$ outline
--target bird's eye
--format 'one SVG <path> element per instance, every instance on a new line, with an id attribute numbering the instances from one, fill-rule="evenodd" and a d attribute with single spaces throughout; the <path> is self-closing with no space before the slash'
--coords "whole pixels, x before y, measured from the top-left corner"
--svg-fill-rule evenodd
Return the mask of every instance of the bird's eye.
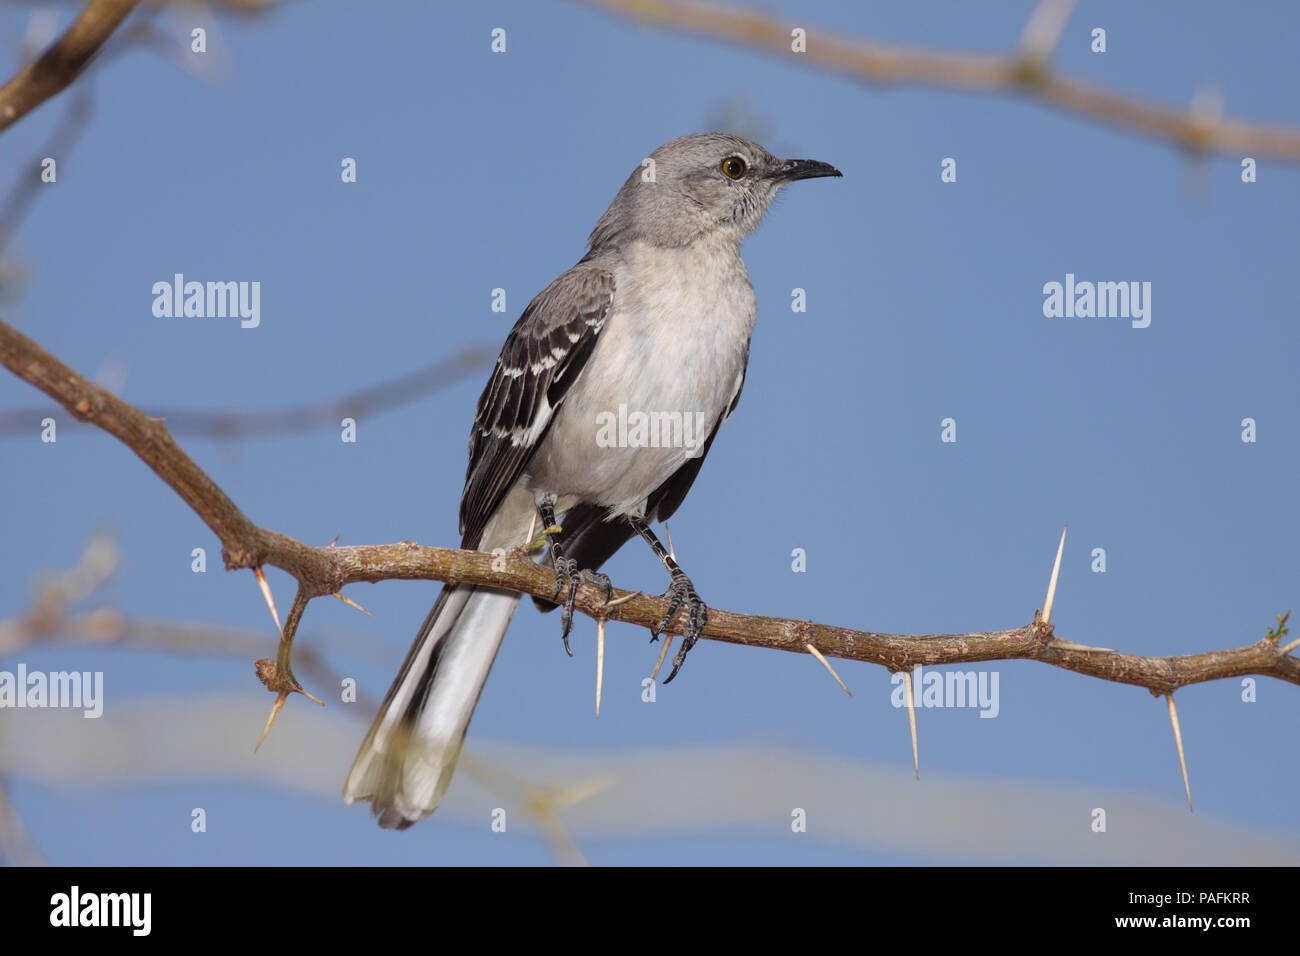
<path id="1" fill-rule="evenodd" d="M 740 156 L 733 156 L 727 158 L 722 161 L 721 168 L 722 172 L 729 178 L 733 180 L 739 180 L 744 176 L 747 168 L 745 161 Z"/>

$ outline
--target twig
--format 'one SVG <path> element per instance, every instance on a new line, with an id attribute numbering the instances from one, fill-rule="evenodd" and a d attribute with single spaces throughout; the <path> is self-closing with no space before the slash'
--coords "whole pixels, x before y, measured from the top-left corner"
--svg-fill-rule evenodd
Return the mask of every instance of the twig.
<path id="1" fill-rule="evenodd" d="M 29 112 L 67 87 L 99 51 L 107 39 L 137 4 L 139 0 L 91 0 L 73 22 L 66 32 L 37 59 L 20 70 L 0 90 L 0 131 L 5 130 Z"/>
<path id="2" fill-rule="evenodd" d="M 0 204 L 0 253 L 4 252 L 19 226 L 34 204 L 41 191 L 41 163 L 46 156 L 62 162 L 80 136 L 93 112 L 93 95 L 84 84 L 69 100 L 61 117 L 40 152 L 40 156 L 30 163 Z M 23 422 L 28 427 L 32 419 L 28 416 Z"/>
<path id="3" fill-rule="evenodd" d="M 1051 71 L 1039 48 L 1032 44 L 1012 54 L 990 55 L 905 48 L 861 38 L 849 39 L 802 24 L 789 23 L 758 11 L 679 0 L 581 0 L 586 4 L 629 19 L 767 52 L 873 83 L 908 83 L 984 93 L 1018 93 L 1103 123 L 1166 141 L 1194 151 L 1300 161 L 1300 129 L 1251 123 L 1226 117 L 1208 116 L 1194 109 L 1181 110 L 1146 101 Z M 791 31 L 799 25 L 807 31 L 805 52 L 792 51 Z"/>
<path id="4" fill-rule="evenodd" d="M 487 366 L 495 356 L 495 350 L 485 345 L 471 345 L 450 356 L 393 379 L 361 388 L 341 397 L 314 404 L 262 411 L 236 412 L 175 409 L 151 409 L 152 417 L 165 421 L 169 431 L 175 435 L 193 435 L 221 440 L 274 438 L 304 432 L 315 428 L 337 427 L 342 416 L 371 416 L 421 399 L 458 383 Z M 48 408 L 32 407 L 0 412 L 0 438 L 30 435 L 35 424 L 50 413 Z"/>

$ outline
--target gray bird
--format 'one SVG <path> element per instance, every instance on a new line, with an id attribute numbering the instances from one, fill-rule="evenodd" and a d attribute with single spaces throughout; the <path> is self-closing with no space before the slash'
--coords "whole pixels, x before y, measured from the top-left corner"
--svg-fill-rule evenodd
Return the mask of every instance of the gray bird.
<path id="1" fill-rule="evenodd" d="M 842 175 L 823 161 L 778 159 L 756 144 L 731 134 L 709 133 L 684 136 L 662 145 L 630 175 L 590 235 L 587 254 L 532 300 L 508 336 L 477 406 L 460 509 L 462 548 L 489 551 L 524 546 L 539 516 L 541 528 L 562 527 L 549 541 L 566 651 L 579 580 L 590 580 L 609 590 L 609 578 L 596 572 L 633 534 L 646 539 L 668 572 L 670 606 L 659 631 L 685 606 L 687 624 L 667 682 L 672 680 L 707 623 L 707 606 L 648 525 L 671 517 L 691 486 L 722 423 L 736 407 L 744 380 L 757 302 L 739 250 L 782 186 L 795 180 Z M 434 812 L 450 783 L 469 721 L 521 596 L 514 592 L 456 583 L 444 587 L 422 626 L 358 753 L 344 787 L 344 803 L 368 799 L 382 828 L 405 828 Z"/>

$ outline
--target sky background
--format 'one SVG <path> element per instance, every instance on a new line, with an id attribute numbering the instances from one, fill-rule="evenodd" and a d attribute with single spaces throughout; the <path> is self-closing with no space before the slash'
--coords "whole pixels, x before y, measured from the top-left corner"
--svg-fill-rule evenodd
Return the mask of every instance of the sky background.
<path id="1" fill-rule="evenodd" d="M 1295 272 L 1300 170 L 1261 159 L 1255 184 L 1241 182 L 1239 155 L 1191 161 L 1175 148 L 1013 97 L 865 86 L 802 64 L 635 25 L 573 2 L 292 4 L 253 20 L 164 13 L 157 25 L 178 35 L 209 26 L 204 77 L 140 48 L 93 70 L 94 115 L 9 248 L 2 318 L 143 409 L 268 410 L 335 398 L 479 344 L 494 351 L 529 299 L 583 254 L 586 235 L 630 170 L 666 139 L 723 125 L 759 135 L 773 153 L 831 161 L 845 177 L 790 186 L 744 248 L 760 311 L 743 398 L 671 528 L 678 556 L 710 606 L 882 631 L 934 634 L 1021 626 L 1041 604 L 1062 524 L 1070 523 L 1053 622 L 1065 638 L 1142 654 L 1169 655 L 1247 645 L 1299 600 Z M 810 658 L 704 641 L 651 705 L 640 694 L 657 652 L 642 629 L 611 625 L 601 719 L 593 719 L 594 623 L 580 618 L 569 660 L 557 621 L 523 603 L 469 729 L 467 750 L 506 770 L 564 784 L 562 754 L 599 766 L 648 754 L 715 754 L 765 747 L 870 772 L 863 787 L 761 760 L 737 788 L 724 759 L 666 765 L 653 806 L 602 832 L 579 804 L 565 816 L 594 864 L 845 864 L 961 862 L 1167 862 L 1169 846 L 1208 863 L 1254 839 L 1296 862 L 1298 688 L 1262 677 L 1249 704 L 1238 680 L 1193 686 L 1177 694 L 1196 812 L 1188 816 L 1164 702 L 1143 691 L 1024 661 L 962 666 L 999 675 L 999 716 L 952 708 L 919 710 L 922 780 L 912 780 L 907 726 L 883 667 L 836 661 L 851 699 Z M 110 534 L 123 556 L 113 578 L 83 606 L 245 630 L 265 640 L 250 653 L 197 655 L 112 648 L 27 648 L 0 658 L 0 669 L 103 670 L 106 711 L 97 722 L 48 711 L 0 712 L 0 756 L 14 804 L 44 857 L 59 864 L 550 863 L 555 855 L 524 822 L 494 834 L 489 812 L 503 801 L 459 773 L 444 811 L 403 834 L 387 833 L 337 795 L 373 710 L 300 673 L 328 709 L 294 698 L 259 755 L 250 754 L 272 699 L 254 679 L 250 657 L 274 655 L 274 629 L 250 572 L 223 573 L 215 537 L 129 450 L 57 412 L 58 442 L 39 441 L 48 400 L 8 374 L 0 375 L 0 409 L 32 408 L 29 431 L 0 439 L 0 619 L 23 614 L 42 575 L 70 567 L 93 534 Z M 433 397 L 360 420 L 355 444 L 332 426 L 276 440 L 180 441 L 253 521 L 309 542 L 455 544 L 468 431 L 485 368 Z M 1175 107 L 1213 89 L 1234 117 L 1295 126 L 1299 8 L 1291 4 L 1089 3 L 1074 12 L 1054 60 L 1064 72 Z M 998 53 L 1016 43 L 1033 3 L 755 3 L 807 27 L 901 44 Z M 326 599 L 309 606 L 300 636 L 374 701 L 381 697 L 440 585 L 430 581 L 350 587 L 373 618 Z M 190 279 L 261 281 L 261 321 L 154 318 L 151 286 L 180 272 Z M 1044 318 L 1042 286 L 1066 277 L 1152 283 L 1151 327 L 1116 319 Z M 26 175 L 67 105 L 53 100 L 0 137 L 0 190 Z M 651 552 L 634 541 L 606 567 L 617 585 L 659 593 L 667 582 Z M 1135 857 L 1129 799 L 1178 832 Z M 11 74 L 30 8 L 0 8 L 0 51 Z M 1050 819 L 1027 840 L 1006 808 L 1028 792 Z M 917 841 L 898 839 L 889 815 L 911 810 Z M 281 610 L 289 608 L 292 580 L 269 571 Z M 1089 831 L 1093 808 L 1111 808 L 1107 835 Z M 809 833 L 791 833 L 791 807 L 808 810 Z M 1089 52 L 1092 27 L 1107 29 L 1107 53 Z M 340 182 L 341 158 L 357 159 L 358 182 Z M 492 28 L 507 30 L 507 53 L 490 52 Z M 957 159 L 957 183 L 939 181 L 944 157 Z M 207 548 L 207 573 L 191 572 L 193 548 Z M 957 443 L 939 441 L 945 417 L 957 420 Z M 806 289 L 807 312 L 791 312 L 791 289 Z M 206 810 L 207 833 L 190 832 L 193 808 Z M 1257 421 L 1258 442 L 1240 440 L 1244 417 Z M 506 289 L 508 312 L 492 312 L 492 289 Z M 792 549 L 806 549 L 807 572 L 791 571 Z M 1106 549 L 1107 572 L 1090 571 L 1096 547 Z"/>

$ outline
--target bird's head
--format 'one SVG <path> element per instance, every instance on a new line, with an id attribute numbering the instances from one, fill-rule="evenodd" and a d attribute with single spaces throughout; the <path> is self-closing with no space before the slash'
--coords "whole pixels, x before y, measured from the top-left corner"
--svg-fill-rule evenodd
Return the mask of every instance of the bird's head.
<path id="1" fill-rule="evenodd" d="M 592 250 L 637 239 L 661 246 L 682 246 L 721 230 L 729 234 L 738 242 L 754 230 L 781 187 L 795 180 L 842 175 L 835 167 L 821 161 L 777 158 L 760 146 L 736 135 L 716 132 L 683 136 L 658 147 L 629 177 L 592 232 L 590 242 Z"/>

